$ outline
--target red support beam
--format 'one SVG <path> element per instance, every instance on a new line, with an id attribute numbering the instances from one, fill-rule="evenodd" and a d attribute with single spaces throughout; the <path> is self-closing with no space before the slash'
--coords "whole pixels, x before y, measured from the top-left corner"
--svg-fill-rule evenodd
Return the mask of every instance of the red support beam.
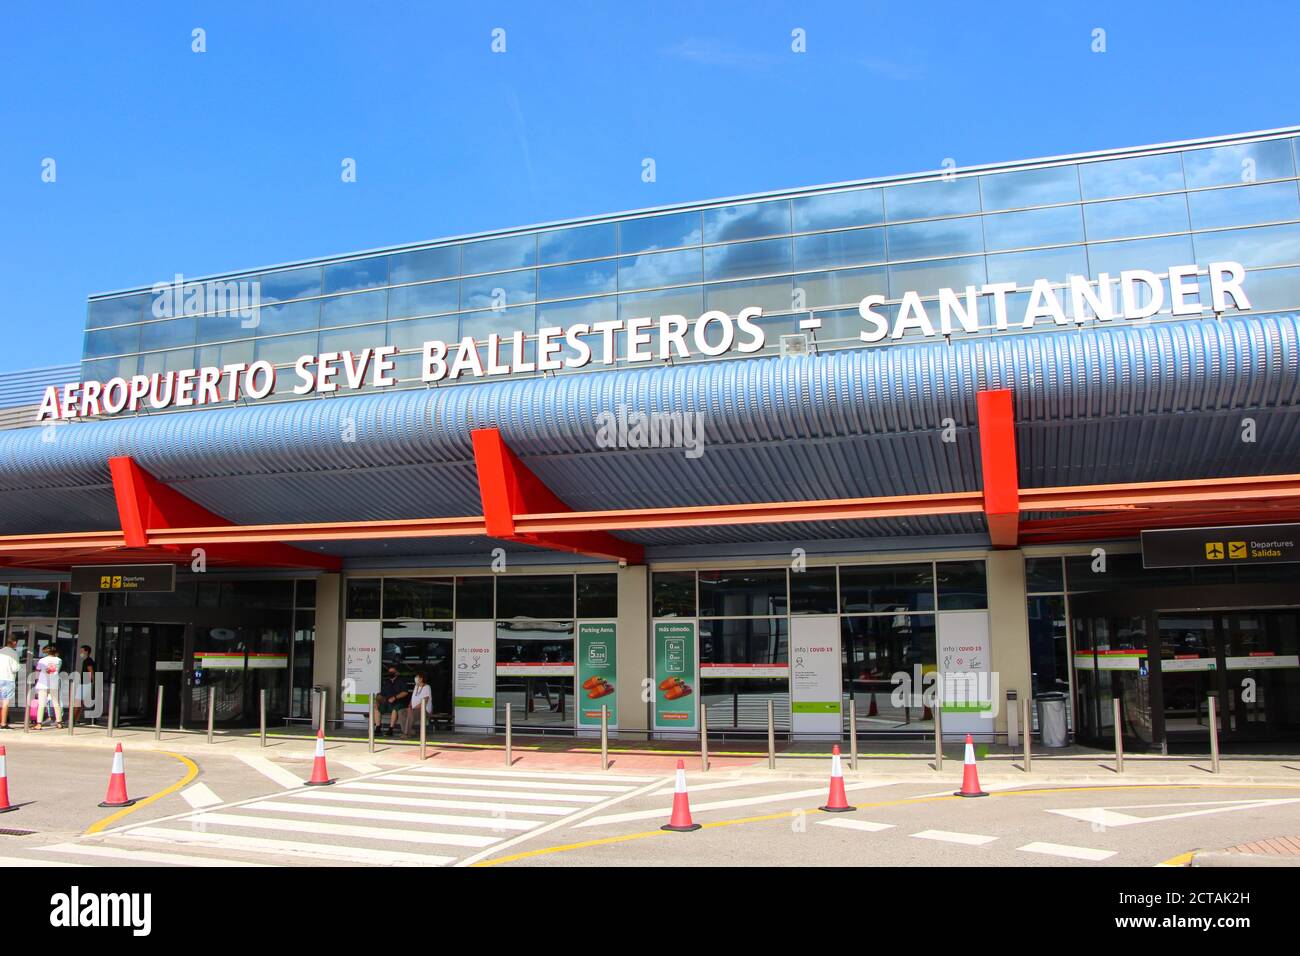
<path id="1" fill-rule="evenodd" d="M 121 526 L 123 542 L 127 549 L 148 549 L 164 560 L 185 561 L 191 557 L 191 548 L 184 545 L 151 542 L 151 533 L 160 530 L 201 526 L 233 527 L 233 523 L 203 507 L 155 478 L 128 456 L 109 458 L 109 468 Z M 336 571 L 341 567 L 341 560 L 336 557 L 317 554 L 277 542 L 268 542 L 252 546 L 237 544 L 204 544 L 208 559 L 217 563 L 259 567 L 314 568 Z"/>
<path id="2" fill-rule="evenodd" d="M 1014 419 L 1013 393 L 1009 390 L 990 390 L 977 393 L 978 426 L 980 445 L 984 511 L 991 542 L 994 547 L 1015 547 L 1018 543 L 1020 509 Z"/>
<path id="3" fill-rule="evenodd" d="M 604 531 L 523 532 L 518 529 L 518 518 L 533 515 L 560 515 L 572 513 L 572 509 L 557 497 L 507 446 L 498 429 L 474 429 L 471 435 L 487 534 L 496 538 L 633 564 L 644 563 L 644 548 L 640 545 L 623 541 Z"/>

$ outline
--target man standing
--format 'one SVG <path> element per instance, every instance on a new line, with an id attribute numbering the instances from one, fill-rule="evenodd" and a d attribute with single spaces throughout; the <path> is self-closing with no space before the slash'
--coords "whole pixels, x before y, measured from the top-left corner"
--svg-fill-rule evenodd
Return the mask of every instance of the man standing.
<path id="1" fill-rule="evenodd" d="M 0 729 L 9 729 L 9 709 L 16 697 L 16 680 L 21 667 L 16 649 L 17 643 L 16 639 L 10 638 L 0 650 Z"/>
<path id="2" fill-rule="evenodd" d="M 91 645 L 80 645 L 79 658 L 72 699 L 69 704 L 70 712 L 70 724 L 75 726 L 79 704 L 84 710 L 84 701 L 88 695 L 93 701 L 94 697 L 93 687 L 96 665 L 91 653 Z"/>
<path id="3" fill-rule="evenodd" d="M 411 694 L 399 676 L 396 665 L 389 665 L 386 678 L 381 684 L 379 691 L 375 698 L 379 716 L 378 725 L 385 734 L 391 737 L 395 731 L 398 718 L 404 707 L 404 700 Z M 389 725 L 385 730 L 382 726 L 384 715 L 390 715 Z"/>

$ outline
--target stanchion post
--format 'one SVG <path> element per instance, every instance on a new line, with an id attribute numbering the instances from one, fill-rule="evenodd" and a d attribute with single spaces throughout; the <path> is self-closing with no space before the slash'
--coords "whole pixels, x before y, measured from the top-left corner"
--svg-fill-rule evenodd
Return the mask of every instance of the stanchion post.
<path id="1" fill-rule="evenodd" d="M 115 705 L 116 701 L 116 682 L 110 683 L 109 706 L 109 710 L 106 725 L 106 732 L 108 737 L 113 737 L 115 728 L 116 709 Z"/>
<path id="2" fill-rule="evenodd" d="M 933 716 L 935 732 L 935 768 L 937 772 L 941 772 L 943 768 L 943 750 L 942 711 L 940 701 L 936 700 L 933 712 Z"/>
<path id="3" fill-rule="evenodd" d="M 1116 697 L 1112 699 L 1113 707 L 1114 741 L 1116 770 L 1117 774 L 1123 772 L 1123 749 L 1121 719 L 1121 710 L 1120 699 Z"/>
<path id="4" fill-rule="evenodd" d="M 608 706 L 603 704 L 601 710 L 601 767 L 602 771 L 607 770 L 609 765 L 608 752 Z"/>
<path id="5" fill-rule="evenodd" d="M 1031 751 L 1031 741 L 1032 737 L 1030 719 L 1030 701 L 1027 695 L 1021 702 L 1021 717 L 1023 741 L 1023 768 L 1026 773 L 1030 772 L 1032 756 Z"/>
<path id="6" fill-rule="evenodd" d="M 259 689 L 259 727 L 260 747 L 267 747 L 267 727 L 266 688 Z"/>
<path id="7" fill-rule="evenodd" d="M 775 752 L 774 701 L 769 698 L 767 702 L 767 735 L 768 757 L 768 766 L 769 770 L 774 770 L 776 765 Z"/>
<path id="8" fill-rule="evenodd" d="M 215 710 L 215 685 L 210 685 L 209 688 L 207 712 L 207 742 L 210 746 L 213 742 Z"/>
<path id="9" fill-rule="evenodd" d="M 161 739 L 162 722 L 164 695 L 164 686 L 160 683 L 157 688 L 156 701 L 156 710 L 154 739 L 157 741 Z"/>
<path id="10" fill-rule="evenodd" d="M 31 693 L 30 682 L 25 673 L 22 680 L 23 690 L 23 697 L 22 701 L 24 733 L 28 733 L 30 729 L 31 701 Z"/>
<path id="11" fill-rule="evenodd" d="M 426 760 L 426 734 L 427 712 L 427 699 L 422 698 L 420 706 L 419 716 L 420 720 L 420 757 L 421 761 Z"/>
<path id="12" fill-rule="evenodd" d="M 707 771 L 709 767 L 708 738 L 707 711 L 705 705 L 701 704 L 699 708 L 700 718 L 700 745 L 701 765 L 702 771 Z"/>
<path id="13" fill-rule="evenodd" d="M 80 688 L 79 681 L 80 675 L 75 672 L 70 673 L 67 684 L 68 688 L 68 721 L 67 726 L 69 737 L 74 735 L 76 711 L 75 706 L 75 695 Z"/>
<path id="14" fill-rule="evenodd" d="M 1217 775 L 1220 771 L 1220 762 L 1217 713 L 1217 698 L 1213 695 L 1208 695 L 1208 708 L 1211 755 L 1211 772 Z"/>
<path id="15" fill-rule="evenodd" d="M 371 754 L 375 753 L 375 737 L 377 710 L 372 694 L 368 711 L 368 747 Z"/>
<path id="16" fill-rule="evenodd" d="M 856 717 L 856 700 L 850 699 L 849 720 L 850 752 L 850 769 L 854 771 L 858 770 L 858 747 Z"/>
<path id="17" fill-rule="evenodd" d="M 513 763 L 512 756 L 512 704 L 507 701 L 505 712 L 505 758 L 507 767 L 511 767 Z"/>

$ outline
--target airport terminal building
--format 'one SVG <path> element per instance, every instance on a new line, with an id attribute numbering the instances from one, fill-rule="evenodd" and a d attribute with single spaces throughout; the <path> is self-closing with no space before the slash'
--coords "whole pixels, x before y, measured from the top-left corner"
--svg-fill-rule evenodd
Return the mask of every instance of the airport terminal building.
<path id="1" fill-rule="evenodd" d="M 1300 725 L 1300 128 L 799 189 L 499 231 L 90 296 L 81 365 L 0 376 L 0 626 L 26 656 L 36 644 L 90 644 L 114 692 L 116 721 L 152 723 L 159 686 L 167 724 L 228 726 L 255 724 L 264 690 L 272 722 L 310 720 L 318 687 L 330 721 L 363 723 L 386 666 L 427 677 L 439 718 L 463 732 L 492 732 L 510 704 L 516 733 L 591 733 L 605 705 L 619 737 L 688 737 L 765 732 L 769 700 L 781 735 L 838 740 L 854 711 L 860 737 L 927 737 L 940 707 L 945 733 L 1007 734 L 1008 699 L 1064 693 L 1075 739 L 1104 744 L 1112 738 L 1115 699 L 1127 747 L 1160 751 L 1208 746 L 1207 699 L 1216 696 L 1224 748 L 1295 748 Z"/>

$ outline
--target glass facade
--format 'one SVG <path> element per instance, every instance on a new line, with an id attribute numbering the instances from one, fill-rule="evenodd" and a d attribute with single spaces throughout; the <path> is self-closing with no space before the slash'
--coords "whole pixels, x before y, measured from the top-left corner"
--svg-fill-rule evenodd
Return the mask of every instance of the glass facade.
<path id="1" fill-rule="evenodd" d="M 768 701 L 772 701 L 775 725 L 783 733 L 792 729 L 789 678 L 791 632 L 796 618 L 809 615 L 838 616 L 840 636 L 841 712 L 847 728 L 850 701 L 856 703 L 859 732 L 883 735 L 933 732 L 932 707 L 915 704 L 900 688 L 899 675 L 906 675 L 914 692 L 921 694 L 919 679 L 938 670 L 937 617 L 946 611 L 987 609 L 986 567 L 982 559 L 893 565 L 878 564 L 813 567 L 797 573 L 783 568 L 653 572 L 651 590 L 652 616 L 657 619 L 698 618 L 701 699 L 707 711 L 710 731 L 765 732 Z"/>
<path id="2" fill-rule="evenodd" d="M 158 318 L 153 295 L 138 292 L 90 300 L 81 370 L 86 380 L 262 359 L 287 366 L 300 355 L 389 344 L 400 348 L 395 375 L 403 383 L 419 384 L 418 347 L 427 339 L 456 340 L 518 330 L 535 339 L 538 327 L 666 314 L 694 317 L 711 308 L 734 314 L 747 305 L 761 305 L 767 315 L 767 355 L 811 313 L 824 323 L 813 335 L 819 349 L 862 347 L 856 305 L 864 295 L 878 293 L 897 303 L 908 289 L 932 298 L 940 288 L 1014 281 L 1013 310 L 1037 277 L 1064 284 L 1070 276 L 1143 268 L 1162 273 L 1171 265 L 1233 258 L 1247 267 L 1255 312 L 1300 308 L 1300 186 L 1297 182 L 1296 137 L 1161 151 L 1146 155 L 1053 162 L 1034 168 L 955 175 L 952 179 L 853 187 L 640 215 L 227 277 L 202 283 L 194 298 L 216 306 L 197 316 Z M 224 283 L 258 282 L 263 308 L 251 320 L 219 294 Z M 986 309 L 977 334 L 996 334 Z"/>

